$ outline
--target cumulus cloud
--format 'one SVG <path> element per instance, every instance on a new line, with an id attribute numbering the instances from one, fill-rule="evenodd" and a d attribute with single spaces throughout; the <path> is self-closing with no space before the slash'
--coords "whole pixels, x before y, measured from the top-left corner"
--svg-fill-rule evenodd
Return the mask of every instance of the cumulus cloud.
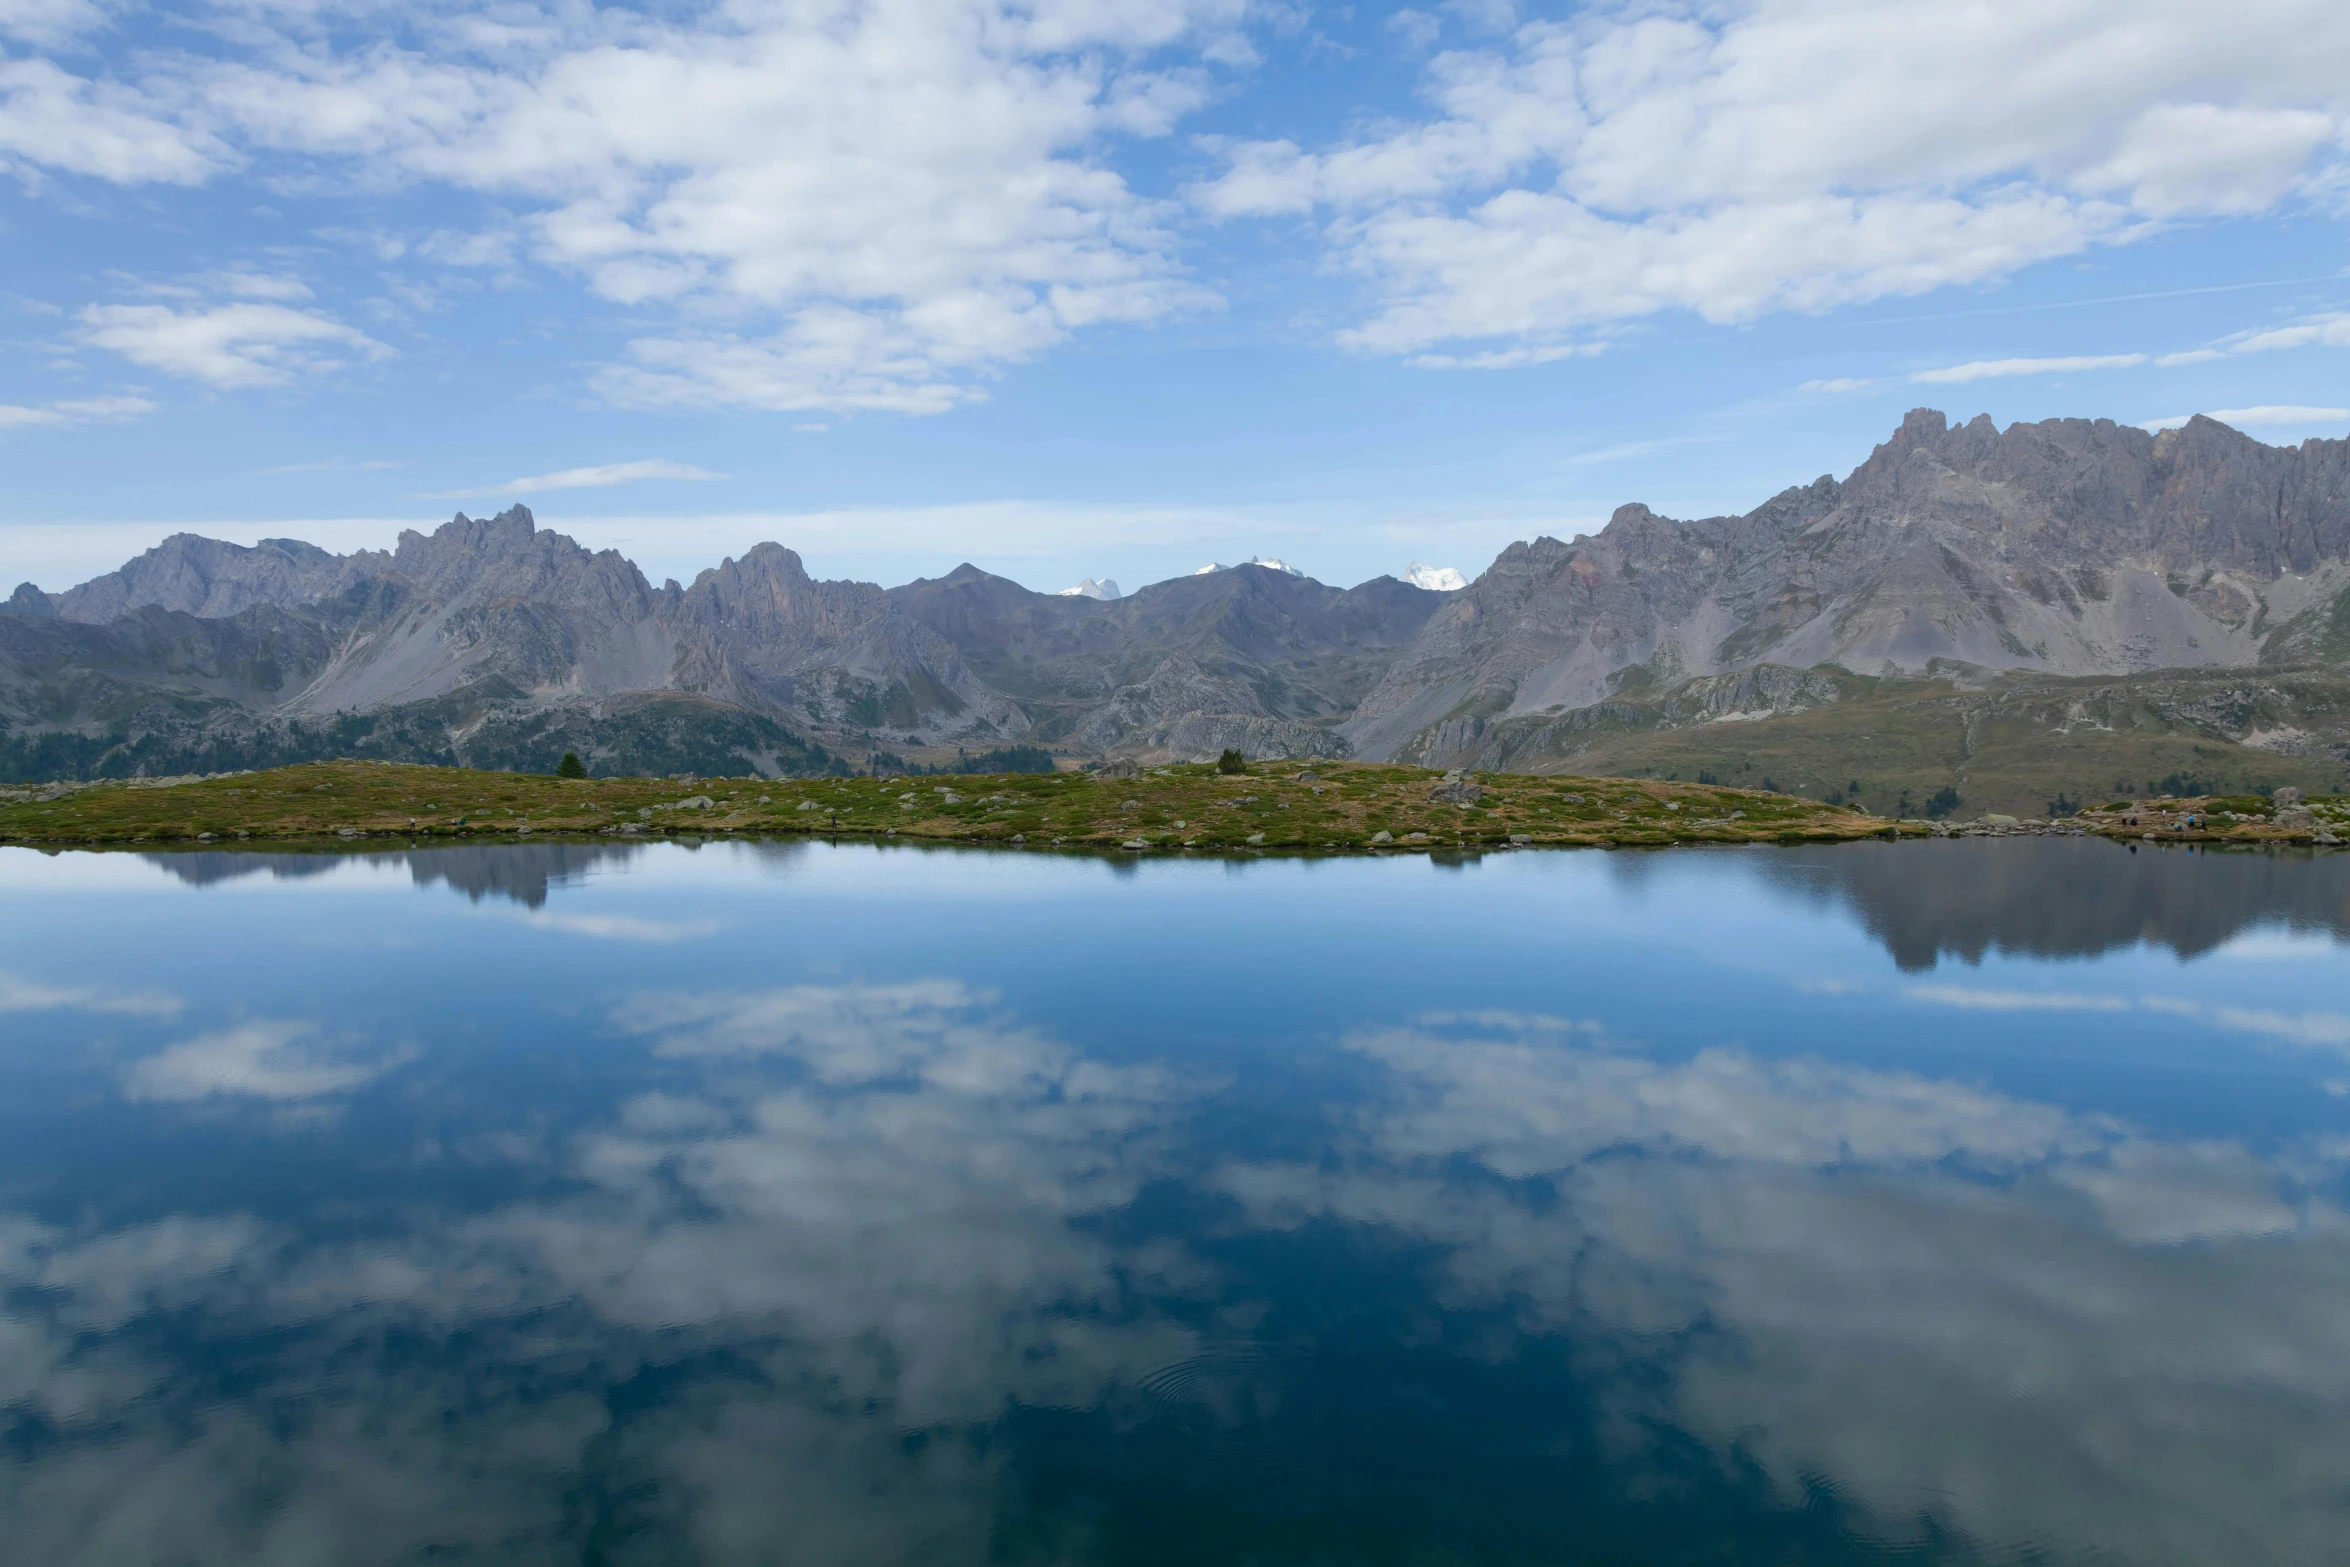
<path id="1" fill-rule="evenodd" d="M 106 9 L 92 0 L 0 0 L 0 36 L 13 37 L 38 46 L 56 46 L 107 25 Z"/>
<path id="2" fill-rule="evenodd" d="M 487 196 L 510 208 L 476 235 L 377 236 L 377 254 L 453 266 L 504 265 L 517 254 L 579 277 L 601 298 L 671 323 L 642 333 L 594 383 L 611 400 L 632 405 L 938 411 L 979 395 L 988 376 L 1094 325 L 1153 320 L 1213 299 L 1180 276 L 1160 206 L 1134 192 L 1104 157 L 1114 141 L 1162 136 L 1207 97 L 1207 59 L 1230 58 L 1247 0 L 825 0 L 806 6 L 692 6 L 654 15 L 556 6 L 507 8 L 494 29 L 455 5 L 390 14 L 349 11 L 327 30 L 292 12 L 254 14 L 219 56 L 160 58 L 120 92 L 45 65 L 22 81 L 24 129 L 0 116 L 0 148 L 34 164 L 117 179 L 196 179 L 233 162 L 285 164 L 311 183 L 437 184 Z"/>
<path id="3" fill-rule="evenodd" d="M 2033 263 L 2135 238 L 2174 218 L 2267 211 L 2340 175 L 2350 108 L 2350 17 L 2320 0 L 2293 0 L 2222 19 L 2188 0 L 2116 8 L 2088 0 L 1995 0 L 1957 13 L 1835 0 L 1743 0 L 1743 4 L 1642 6 L 1517 27 L 1501 44 L 1440 54 L 1426 68 L 1425 117 L 1316 151 L 1284 140 L 1218 143 L 1226 168 L 1193 196 L 1214 217 L 1324 212 L 1335 253 L 1370 285 L 1371 312 L 1340 339 L 1364 351 L 1412 354 L 1455 340 L 1551 338 L 1674 309 L 1722 322 L 1996 279 Z"/>
<path id="4" fill-rule="evenodd" d="M 153 98 L 133 87 L 74 76 L 47 59 L 0 60 L 0 168 L 23 177 L 47 172 L 83 176 L 125 184 L 194 184 L 229 165 L 232 157 L 213 134 L 178 120 L 168 98 Z"/>
<path id="5" fill-rule="evenodd" d="M 164 305 L 91 305 L 80 310 L 78 340 L 154 369 L 228 390 L 282 385 L 301 375 L 321 373 L 349 365 L 355 359 L 380 359 L 391 349 L 320 311 L 297 309 L 283 303 L 242 301 L 181 310 Z"/>

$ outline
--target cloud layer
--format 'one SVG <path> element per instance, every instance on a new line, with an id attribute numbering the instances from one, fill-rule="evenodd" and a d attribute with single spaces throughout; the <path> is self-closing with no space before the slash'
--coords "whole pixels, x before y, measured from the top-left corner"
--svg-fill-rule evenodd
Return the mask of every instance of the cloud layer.
<path id="1" fill-rule="evenodd" d="M 1343 339 L 1366 352 L 1412 352 L 1455 341 L 1565 339 L 1671 309 L 1725 322 L 1996 279 L 2032 263 L 2130 239 L 2171 221 L 2265 211 L 2296 198 L 2325 202 L 2343 179 L 2350 21 L 2338 7 L 2287 0 L 2219 17 L 2187 0 L 2114 7 L 2091 0 L 1992 0 L 1956 11 L 1839 0 L 1748 0 L 1748 4 L 1603 7 L 1570 21 L 1526 23 L 1501 41 L 1441 52 L 1426 67 L 1427 117 L 1314 150 L 1280 139 L 1224 145 L 1225 171 L 1195 194 L 1216 217 L 1320 213 L 1333 252 L 1369 284 L 1375 305 Z"/>

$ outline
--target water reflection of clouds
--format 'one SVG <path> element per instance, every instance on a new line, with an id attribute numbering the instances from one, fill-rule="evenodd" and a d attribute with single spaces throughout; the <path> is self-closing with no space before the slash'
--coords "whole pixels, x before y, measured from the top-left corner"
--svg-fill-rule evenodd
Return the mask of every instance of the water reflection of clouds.
<path id="1" fill-rule="evenodd" d="M 1294 1118 L 1310 1155 L 1238 1158 L 1197 1175 L 1225 1084 L 1091 1057 L 958 978 L 730 991 L 646 990 L 615 1007 L 609 1026 L 642 1045 L 659 1078 L 560 1138 L 517 1143 L 530 1191 L 468 1212 L 419 1207 L 379 1234 L 216 1213 L 101 1228 L 0 1220 L 0 1395 L 42 1419 L 44 1439 L 0 1463 L 0 1504 L 42 1560 L 581 1556 L 563 1494 L 615 1497 L 614 1533 L 724 1558 L 788 1537 L 810 1558 L 878 1563 L 982 1559 L 1012 1451 L 991 1436 L 1009 1405 L 1102 1408 L 1202 1342 L 1201 1322 L 1243 1327 L 1267 1290 L 1183 1232 L 1140 1238 L 1112 1221 L 1154 1183 L 1199 1182 L 1237 1203 L 1217 1232 L 1276 1236 L 1333 1221 L 1441 1258 L 1432 1301 L 1655 1372 L 1608 1386 L 1623 1429 L 1673 1427 L 1759 1463 L 1792 1496 L 1818 1477 L 1902 1527 L 1920 1508 L 1996 1544 L 2092 1542 L 2151 1561 L 2319 1557 L 2342 1490 L 2350 1389 L 2350 1220 L 2313 1192 L 2350 1157 L 2329 1144 L 2264 1157 L 2234 1142 L 2153 1139 L 2120 1122 L 1921 1074 L 1717 1051 L 1659 1061 L 1579 1020 L 1460 1010 L 1346 1036 L 1371 1085 L 1341 1101 L 1250 1105 Z M 216 1093 L 333 1096 L 385 1064 L 293 1023 L 201 1034 L 141 1063 L 165 1106 Z M 233 1396 L 173 1334 L 242 1345 Z"/>
<path id="2" fill-rule="evenodd" d="M 2126 1013 L 2136 1010 L 2203 1023 L 2222 1030 L 2262 1035 L 2313 1049 L 2350 1049 L 2350 1015 L 2324 1011 L 2284 1012 L 2273 1009 L 2206 1003 L 2184 998 L 2152 995 L 2133 997 L 2094 993 L 1980 988 L 1948 985 L 1912 985 L 1901 993 L 1910 1000 L 1972 1010 Z"/>
<path id="3" fill-rule="evenodd" d="M 719 922 L 709 919 L 665 920 L 601 913 L 533 911 L 525 916 L 525 922 L 537 928 L 600 940 L 625 941 L 664 945 L 708 938 L 722 929 Z"/>
<path id="4" fill-rule="evenodd" d="M 0 1247 L 0 1386 L 19 1411 L 40 1410 L 47 1436 L 0 1467 L 0 1499 L 21 1547 L 42 1560 L 408 1559 L 429 1554 L 575 1561 L 581 1544 L 560 1503 L 585 1476 L 648 1511 L 613 1525 L 687 1556 L 736 1557 L 783 1538 L 819 1559 L 922 1562 L 984 1559 L 1004 1454 L 957 1438 L 994 1423 L 1010 1401 L 1083 1406 L 1197 1346 L 1193 1332 L 1129 1310 L 1133 1298 L 1180 1296 L 1206 1274 L 1176 1246 L 1118 1245 L 1080 1219 L 1119 1208 L 1164 1164 L 1164 1120 L 1195 1091 L 1162 1071 L 1098 1064 L 952 980 L 711 995 L 648 993 L 622 1007 L 615 1024 L 687 1071 L 560 1144 L 557 1193 L 468 1214 L 412 1214 L 404 1234 L 318 1240 L 238 1214 L 87 1232 L 19 1221 Z M 133 1086 L 151 1098 L 346 1092 L 386 1062 L 339 1057 L 319 1033 L 263 1022 L 196 1037 L 140 1064 Z M 243 1361 L 234 1397 L 174 1348 L 174 1333 L 271 1347 Z M 668 1391 L 623 1416 L 606 1394 L 641 1374 Z M 387 1361 L 369 1346 L 411 1345 Z"/>
<path id="5" fill-rule="evenodd" d="M 186 1005 L 181 997 L 161 992 L 129 991 L 99 986 L 59 986 L 0 972 L 0 1013 L 70 1011 L 163 1019 L 177 1015 Z"/>
<path id="6" fill-rule="evenodd" d="M 312 1021 L 288 1019 L 251 1019 L 174 1044 L 129 1066 L 123 1073 L 124 1093 L 135 1101 L 190 1102 L 222 1095 L 283 1102 L 317 1099 L 361 1088 L 413 1056 L 407 1049 L 364 1053 L 350 1041 L 332 1037 Z"/>
<path id="7" fill-rule="evenodd" d="M 1373 1030 L 1350 1043 L 1391 1068 L 1389 1099 L 1356 1119 L 1354 1155 L 1334 1165 L 1234 1165 L 1220 1179 L 1259 1224 L 1294 1226 L 1332 1218 L 1376 1225 L 1443 1249 L 1445 1288 L 1457 1306 L 1509 1306 L 1531 1332 L 1569 1328 L 1601 1359 L 1649 1343 L 1673 1368 L 1662 1407 L 1625 1406 L 1634 1427 L 1662 1419 L 1761 1460 L 1791 1498 L 1817 1479 L 1878 1512 L 1893 1530 L 1926 1513 L 1990 1542 L 2055 1550 L 2091 1543 L 2143 1561 L 2319 1560 L 2338 1543 L 2339 1499 L 2350 1482 L 2350 1325 L 2336 1307 L 2350 1276 L 2350 1218 L 2293 1179 L 2339 1174 L 2314 1147 L 2268 1162 L 2237 1143 L 2148 1139 L 2117 1123 L 1925 1077 L 1712 1053 L 1679 1063 L 1651 1061 L 1532 1028 L 1516 1036 L 1490 1028 Z M 1450 1168 L 1464 1158 L 1513 1184 L 1458 1180 Z"/>

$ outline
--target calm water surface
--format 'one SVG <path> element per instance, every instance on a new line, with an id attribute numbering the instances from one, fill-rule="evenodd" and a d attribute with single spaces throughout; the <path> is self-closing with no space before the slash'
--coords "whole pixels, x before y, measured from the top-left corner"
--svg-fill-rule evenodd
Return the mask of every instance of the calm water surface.
<path id="1" fill-rule="evenodd" d="M 822 844 L 475 848 L 352 856 L 0 854 L 0 1558 L 41 1564 L 380 1563 L 2350 1563 L 2350 861 L 2138 851 L 2088 840 L 1150 865 Z"/>

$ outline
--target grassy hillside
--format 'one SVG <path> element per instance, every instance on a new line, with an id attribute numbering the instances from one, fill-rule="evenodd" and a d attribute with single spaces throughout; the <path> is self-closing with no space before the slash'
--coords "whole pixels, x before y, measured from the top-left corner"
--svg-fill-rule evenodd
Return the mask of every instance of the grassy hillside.
<path id="1" fill-rule="evenodd" d="M 2013 677 L 1973 690 L 1945 681 L 1893 681 L 1829 672 L 1837 699 L 1804 710 L 1751 720 L 1677 723 L 1643 703 L 1623 702 L 1557 718 L 1526 718 L 1497 726 L 1477 748 L 1478 764 L 1564 773 L 1703 779 L 1859 804 L 1878 814 L 1972 817 L 1988 811 L 2035 817 L 2103 799 L 2250 793 L 2291 785 L 2316 794 L 2343 790 L 2350 742 L 2350 683 L 2328 670 L 2177 673 L 2126 678 Z M 2262 736 L 2270 746 L 2242 744 L 2237 735 Z"/>

